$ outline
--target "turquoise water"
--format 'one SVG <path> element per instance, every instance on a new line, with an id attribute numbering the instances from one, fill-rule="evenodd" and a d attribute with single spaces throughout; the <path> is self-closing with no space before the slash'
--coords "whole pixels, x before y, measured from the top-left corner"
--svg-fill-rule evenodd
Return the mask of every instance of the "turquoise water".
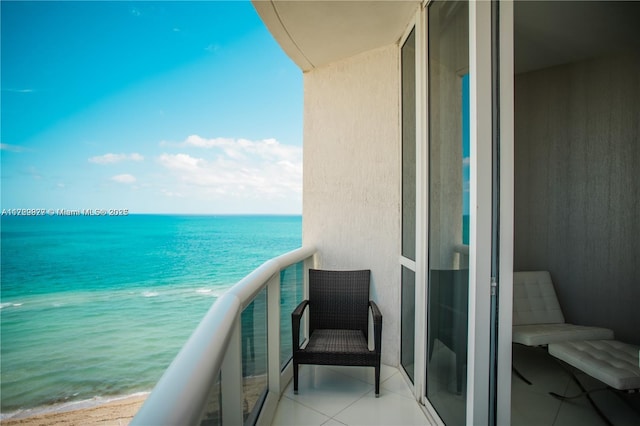
<path id="1" fill-rule="evenodd" d="M 0 305 L 1 357 L 1 413 L 7 413 L 21 409 L 77 400 L 124 395 L 151 390 L 214 301 L 227 289 L 266 260 L 296 248 L 301 245 L 301 216 L 188 216 L 133 215 L 124 217 L 1 217 L 1 292 Z"/>
<path id="2" fill-rule="evenodd" d="M 470 219 L 469 215 L 463 215 L 462 218 L 462 240 L 463 244 L 468 245 L 469 245 L 469 233 Z"/>

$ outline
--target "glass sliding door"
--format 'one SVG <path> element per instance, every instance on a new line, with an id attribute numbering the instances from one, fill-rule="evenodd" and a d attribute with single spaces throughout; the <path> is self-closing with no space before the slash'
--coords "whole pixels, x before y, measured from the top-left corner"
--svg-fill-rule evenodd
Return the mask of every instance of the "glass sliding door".
<path id="1" fill-rule="evenodd" d="M 469 276 L 468 261 L 468 226 L 472 212 L 469 208 L 469 124 L 469 6 L 467 2 L 435 1 L 428 5 L 428 171 L 428 252 L 426 397 L 446 425 L 457 425 L 466 423 Z"/>
<path id="2" fill-rule="evenodd" d="M 402 209 L 401 296 L 401 364 L 410 380 L 414 382 L 415 324 L 415 271 L 416 249 L 416 112 L 415 27 L 410 33 L 402 47 L 401 57 L 402 79 Z"/>
<path id="3" fill-rule="evenodd" d="M 414 340 L 415 330 L 415 272 L 402 265 L 401 270 L 402 300 L 401 339 L 401 358 L 402 366 L 410 380 L 414 381 L 415 366 L 414 358 L 415 344 Z"/>
<path id="4" fill-rule="evenodd" d="M 427 144 L 426 169 L 426 190 L 418 189 L 427 196 L 426 210 L 419 217 L 426 218 L 426 269 L 422 265 L 422 256 L 418 255 L 418 290 L 422 282 L 426 283 L 425 309 L 417 308 L 417 316 L 426 320 L 425 359 L 418 364 L 427 370 L 418 374 L 425 380 L 423 393 L 427 407 L 434 410 L 445 424 L 508 424 L 510 420 L 512 275 L 513 266 L 513 5 L 509 2 L 469 2 L 432 0 L 425 9 L 426 41 L 420 48 L 426 55 L 426 93 L 420 97 L 426 99 L 426 113 L 419 115 L 426 119 Z"/>

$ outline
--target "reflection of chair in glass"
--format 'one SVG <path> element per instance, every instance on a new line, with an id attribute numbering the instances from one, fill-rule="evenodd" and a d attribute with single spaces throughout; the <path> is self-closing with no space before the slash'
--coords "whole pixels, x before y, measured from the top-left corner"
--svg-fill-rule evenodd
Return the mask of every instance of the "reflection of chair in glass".
<path id="1" fill-rule="evenodd" d="M 300 364 L 358 366 L 371 366 L 375 368 L 375 394 L 379 396 L 382 316 L 376 304 L 369 297 L 370 270 L 354 271 L 328 271 L 311 269 L 309 273 L 309 299 L 301 302 L 292 314 L 294 392 L 298 391 L 298 368 Z M 300 348 L 300 320 L 304 310 L 309 307 L 309 342 L 304 348 Z M 368 328 L 369 308 L 372 312 L 374 336 L 374 350 L 368 350 Z"/>
<path id="2" fill-rule="evenodd" d="M 578 340 L 610 340 L 614 338 L 613 331 L 605 328 L 577 325 L 566 323 L 550 275 L 548 271 L 529 271 L 525 272 L 514 272 L 513 281 L 513 315 L 512 342 L 529 346 L 545 346 L 551 343 Z M 529 384 L 530 382 L 514 369 L 515 373 Z"/>
<path id="3" fill-rule="evenodd" d="M 466 374 L 468 327 L 467 321 L 468 317 L 468 268 L 459 270 L 431 270 L 429 288 L 430 310 L 428 319 L 429 329 L 429 359 L 433 356 L 436 339 L 449 348 L 455 354 L 456 372 L 456 392 L 461 393 L 463 389 L 463 380 Z"/>

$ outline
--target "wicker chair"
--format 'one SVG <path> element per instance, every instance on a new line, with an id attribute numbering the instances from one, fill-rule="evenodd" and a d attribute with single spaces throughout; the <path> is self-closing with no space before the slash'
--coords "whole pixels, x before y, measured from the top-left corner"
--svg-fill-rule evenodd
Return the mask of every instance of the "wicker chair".
<path id="1" fill-rule="evenodd" d="M 379 396 L 381 347 L 382 316 L 377 305 L 369 299 L 370 270 L 352 271 L 331 271 L 310 269 L 309 274 L 309 299 L 302 301 L 292 314 L 294 393 L 298 392 L 298 369 L 300 364 L 359 366 L 370 366 L 375 368 L 375 395 Z M 300 348 L 300 320 L 306 307 L 309 307 L 309 342 L 304 348 Z M 368 312 L 370 307 L 372 312 L 374 333 L 374 350 L 368 350 Z"/>

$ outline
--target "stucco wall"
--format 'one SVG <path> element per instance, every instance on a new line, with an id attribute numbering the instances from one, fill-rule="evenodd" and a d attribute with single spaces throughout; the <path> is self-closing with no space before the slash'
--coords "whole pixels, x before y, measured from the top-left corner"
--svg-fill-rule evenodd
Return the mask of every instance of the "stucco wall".
<path id="1" fill-rule="evenodd" d="M 640 156 L 640 55 L 636 54 L 594 59 L 546 69 L 516 76 L 515 97 L 515 232 L 514 265 L 516 270 L 546 269 L 550 271 L 567 321 L 580 324 L 612 327 L 618 340 L 640 344 L 640 311 L 637 306 L 640 294 L 640 179 L 638 175 Z"/>
<path id="2" fill-rule="evenodd" d="M 305 73 L 304 78 L 303 225 L 303 243 L 316 245 L 319 250 L 319 267 L 329 269 L 372 269 L 372 297 L 379 305 L 383 314 L 383 363 L 397 365 L 399 360 L 400 220 L 400 103 L 399 46 L 390 45 Z"/>

